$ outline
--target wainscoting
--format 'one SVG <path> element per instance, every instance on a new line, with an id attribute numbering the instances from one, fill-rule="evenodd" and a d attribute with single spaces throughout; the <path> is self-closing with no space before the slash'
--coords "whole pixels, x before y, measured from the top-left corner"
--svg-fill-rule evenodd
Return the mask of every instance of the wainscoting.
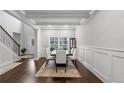
<path id="1" fill-rule="evenodd" d="M 104 82 L 124 82 L 124 52 L 123 50 L 109 49 L 99 48 L 95 48 L 87 47 L 89 48 L 83 47 L 78 47 L 77 50 L 77 59 L 84 65 L 99 78 Z"/>

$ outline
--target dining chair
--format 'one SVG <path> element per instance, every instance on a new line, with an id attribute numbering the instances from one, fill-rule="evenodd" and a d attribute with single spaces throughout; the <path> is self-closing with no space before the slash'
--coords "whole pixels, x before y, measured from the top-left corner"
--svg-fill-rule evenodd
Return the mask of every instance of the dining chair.
<path id="1" fill-rule="evenodd" d="M 73 55 L 72 56 L 68 56 L 68 59 L 72 61 L 75 65 L 77 69 L 76 55 L 76 48 L 74 48 L 73 51 Z"/>
<path id="2" fill-rule="evenodd" d="M 71 54 L 73 54 L 74 50 L 74 48 L 71 48 Z"/>
<path id="3" fill-rule="evenodd" d="M 46 48 L 46 65 L 44 66 L 47 66 L 50 60 L 53 60 L 55 63 L 55 57 L 50 55 L 50 51 L 49 48 Z"/>
<path id="4" fill-rule="evenodd" d="M 64 50 L 57 50 L 56 53 L 56 63 L 55 61 L 56 65 L 56 72 L 58 72 L 57 67 L 59 65 L 64 65 L 65 67 L 65 74 L 66 72 L 66 64 L 67 66 L 66 57 L 66 51 Z"/>

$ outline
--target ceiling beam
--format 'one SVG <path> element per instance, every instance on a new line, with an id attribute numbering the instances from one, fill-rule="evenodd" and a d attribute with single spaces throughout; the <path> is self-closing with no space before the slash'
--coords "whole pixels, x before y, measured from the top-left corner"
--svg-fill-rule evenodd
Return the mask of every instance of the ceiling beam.
<path id="1" fill-rule="evenodd" d="M 26 17 L 31 18 L 88 18 L 89 16 L 89 14 L 26 14 Z"/>
<path id="2" fill-rule="evenodd" d="M 48 24 L 53 25 L 80 25 L 80 22 L 36 22 L 35 26 L 36 25 L 50 25 Z"/>

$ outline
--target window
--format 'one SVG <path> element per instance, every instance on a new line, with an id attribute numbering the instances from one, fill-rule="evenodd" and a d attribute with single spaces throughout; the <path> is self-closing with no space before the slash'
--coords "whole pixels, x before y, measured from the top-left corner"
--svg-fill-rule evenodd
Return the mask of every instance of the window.
<path id="1" fill-rule="evenodd" d="M 60 37 L 60 48 L 64 49 L 65 50 L 69 49 L 68 48 L 68 41 L 66 37 Z"/>
<path id="2" fill-rule="evenodd" d="M 49 39 L 50 43 L 50 51 L 52 51 L 56 49 L 58 49 L 58 38 L 56 37 L 50 37 L 50 41 Z"/>
<path id="3" fill-rule="evenodd" d="M 50 37 L 49 39 L 49 43 L 50 51 L 56 50 L 59 49 L 68 50 L 68 38 L 66 37 Z"/>

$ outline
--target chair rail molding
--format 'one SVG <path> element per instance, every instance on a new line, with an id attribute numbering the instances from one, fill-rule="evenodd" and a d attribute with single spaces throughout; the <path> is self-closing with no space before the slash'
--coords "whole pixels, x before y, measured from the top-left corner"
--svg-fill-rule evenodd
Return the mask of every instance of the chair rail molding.
<path id="1" fill-rule="evenodd" d="M 124 65 L 124 50 L 122 49 L 105 48 L 99 47 L 87 47 L 79 46 L 81 47 L 77 47 L 77 59 L 92 72 L 99 78 L 104 82 L 124 82 L 124 71 L 123 73 L 124 67 L 123 69 Z"/>

